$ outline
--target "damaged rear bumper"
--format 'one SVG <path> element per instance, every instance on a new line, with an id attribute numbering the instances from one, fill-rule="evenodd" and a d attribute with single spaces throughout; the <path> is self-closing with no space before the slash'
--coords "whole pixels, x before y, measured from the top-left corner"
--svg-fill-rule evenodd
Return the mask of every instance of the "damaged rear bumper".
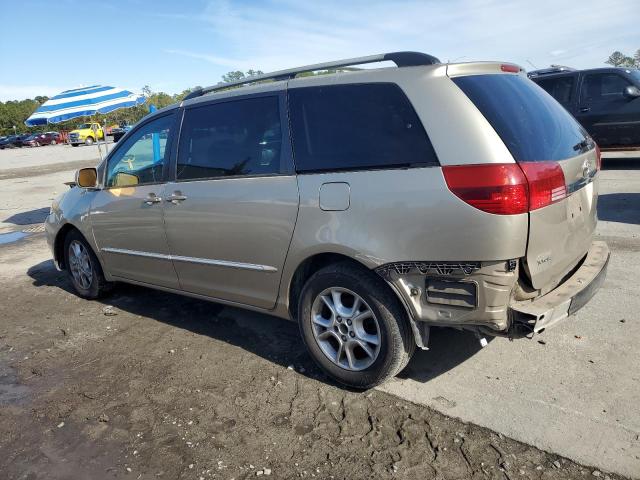
<path id="1" fill-rule="evenodd" d="M 604 282 L 610 256 L 610 252 L 606 243 L 601 241 L 593 241 L 582 264 L 566 281 L 550 292 L 542 296 L 529 301 L 513 302 L 510 306 L 510 312 L 512 316 L 512 328 L 515 335 L 539 333 L 544 330 L 573 314 L 585 305 L 593 296 Z"/>

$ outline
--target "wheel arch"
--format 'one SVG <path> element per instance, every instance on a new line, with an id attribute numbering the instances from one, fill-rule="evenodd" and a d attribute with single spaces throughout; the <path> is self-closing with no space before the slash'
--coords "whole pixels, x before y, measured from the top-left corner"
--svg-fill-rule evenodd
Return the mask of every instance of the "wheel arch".
<path id="1" fill-rule="evenodd" d="M 287 306 L 289 315 L 292 320 L 297 321 L 297 315 L 298 299 L 306 281 L 316 272 L 329 265 L 337 263 L 349 263 L 355 266 L 371 271 L 370 267 L 354 258 L 344 254 L 333 252 L 324 252 L 311 255 L 307 257 L 298 265 L 291 278 L 287 291 Z M 410 311 L 406 303 L 396 290 L 386 281 L 382 281 L 386 288 L 393 293 L 405 310 L 410 323 L 414 323 Z"/>
<path id="2" fill-rule="evenodd" d="M 60 228 L 55 237 L 53 250 L 54 256 L 54 260 L 61 270 L 66 270 L 64 250 L 65 238 L 70 232 L 75 231 L 82 237 L 90 248 L 94 250 L 92 243 L 88 241 L 88 240 L 81 230 L 71 223 L 66 223 Z M 93 252 L 98 260 L 103 271 L 104 267 L 96 251 Z"/>

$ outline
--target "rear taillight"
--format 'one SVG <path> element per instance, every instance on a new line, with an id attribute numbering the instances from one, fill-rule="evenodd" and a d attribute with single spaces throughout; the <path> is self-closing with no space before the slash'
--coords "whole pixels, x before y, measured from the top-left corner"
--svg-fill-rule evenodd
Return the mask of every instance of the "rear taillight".
<path id="1" fill-rule="evenodd" d="M 448 166 L 442 167 L 446 182 L 450 190 L 457 196 L 467 203 L 485 212 L 503 215 L 508 215 L 524 213 L 528 211 L 528 189 L 526 177 L 516 163 L 511 164 L 493 164 Z"/>
<path id="2" fill-rule="evenodd" d="M 522 162 L 518 164 L 524 172 L 529 184 L 529 210 L 535 210 L 546 206 L 566 198 L 567 194 L 563 170 L 557 162 L 551 161 L 543 161 L 541 162 Z"/>
<path id="3" fill-rule="evenodd" d="M 520 214 L 546 206 L 566 198 L 566 188 L 562 169 L 557 162 L 524 162 L 517 164 L 492 164 L 449 166 L 442 167 L 445 179 L 449 189 L 457 196 L 470 205 L 485 212 L 502 215 Z"/>
<path id="4" fill-rule="evenodd" d="M 597 171 L 600 171 L 602 166 L 602 161 L 601 152 L 599 147 L 596 143 L 595 149 L 596 153 L 596 165 Z"/>

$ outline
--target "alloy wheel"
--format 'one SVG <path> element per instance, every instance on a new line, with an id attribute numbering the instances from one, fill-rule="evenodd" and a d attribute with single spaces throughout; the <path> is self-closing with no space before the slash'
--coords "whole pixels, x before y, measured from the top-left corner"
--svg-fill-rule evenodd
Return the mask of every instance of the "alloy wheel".
<path id="1" fill-rule="evenodd" d="M 325 356 L 335 364 L 347 370 L 354 371 L 364 370 L 373 364 L 378 356 L 381 344 L 381 331 L 377 318 L 369 306 L 359 295 L 345 288 L 332 287 L 322 291 L 315 299 L 312 305 L 311 314 L 312 329 L 315 339 Z"/>
<path id="2" fill-rule="evenodd" d="M 82 243 L 74 239 L 69 245 L 68 255 L 69 265 L 73 278 L 78 286 L 85 290 L 89 289 L 93 278 L 93 271 L 88 250 Z"/>

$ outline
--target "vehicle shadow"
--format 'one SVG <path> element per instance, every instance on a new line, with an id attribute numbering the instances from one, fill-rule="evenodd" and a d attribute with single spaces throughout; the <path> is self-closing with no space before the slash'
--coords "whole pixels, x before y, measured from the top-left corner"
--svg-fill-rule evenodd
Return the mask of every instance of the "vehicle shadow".
<path id="1" fill-rule="evenodd" d="M 16 225 L 28 225 L 40 223 L 43 223 L 46 219 L 49 213 L 50 207 L 44 207 L 28 211 L 17 213 L 1 221 L 4 223 L 10 223 Z"/>
<path id="2" fill-rule="evenodd" d="M 304 375 L 332 385 L 337 385 L 322 373 L 307 353 L 300 336 L 297 324 L 264 314 L 216 304 L 205 301 L 128 284 L 119 284 L 109 296 L 98 301 L 104 305 L 110 305 L 119 310 L 160 322 L 229 343 L 285 367 L 291 366 Z M 480 350 L 480 345 L 474 335 L 449 329 L 432 329 L 432 349 L 428 351 L 418 351 L 406 369 L 400 374 L 400 378 L 409 378 L 425 382 L 454 368 Z M 64 272 L 57 271 L 50 259 L 29 268 L 27 272 L 34 286 L 52 286 L 74 295 L 73 289 Z"/>
<path id="3" fill-rule="evenodd" d="M 482 349 L 479 340 L 474 333 L 450 328 L 432 327 L 430 333 L 429 350 L 418 350 L 406 368 L 399 374 L 399 378 L 406 378 L 425 383 L 451 370 L 473 356 Z M 494 337 L 486 337 L 488 342 L 492 341 Z"/>
<path id="4" fill-rule="evenodd" d="M 598 198 L 598 216 L 599 220 L 633 224 L 640 224 L 640 193 L 611 193 L 607 194 L 600 194 Z"/>

